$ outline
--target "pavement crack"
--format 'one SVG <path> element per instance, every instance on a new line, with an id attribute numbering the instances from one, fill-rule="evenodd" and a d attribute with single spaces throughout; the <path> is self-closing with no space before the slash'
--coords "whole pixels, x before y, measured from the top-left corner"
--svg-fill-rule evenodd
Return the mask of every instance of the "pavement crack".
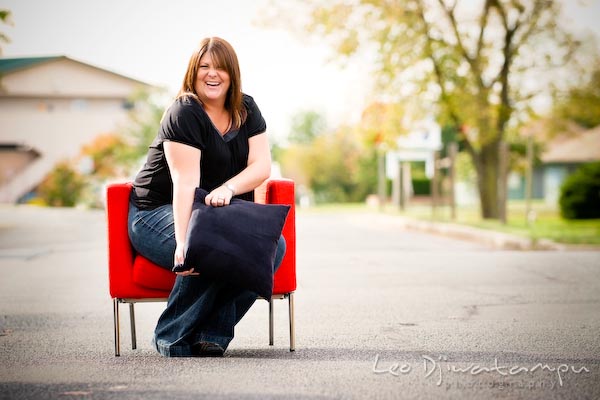
<path id="1" fill-rule="evenodd" d="M 517 267 L 520 271 L 537 276 L 547 281 L 555 283 L 559 283 L 571 285 L 578 283 L 571 280 L 558 277 L 544 272 L 540 270 L 533 270 L 523 267 Z"/>

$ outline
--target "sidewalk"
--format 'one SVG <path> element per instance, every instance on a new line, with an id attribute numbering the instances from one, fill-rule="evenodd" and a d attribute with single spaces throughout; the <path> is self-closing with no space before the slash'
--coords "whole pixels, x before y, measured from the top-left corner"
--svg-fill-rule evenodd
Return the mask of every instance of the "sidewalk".
<path id="1" fill-rule="evenodd" d="M 171 359 L 160 357 L 150 346 L 151 333 L 165 303 L 141 304 L 136 307 L 138 350 L 131 350 L 126 308 L 122 316 L 122 357 L 114 357 L 111 301 L 108 294 L 105 220 L 103 211 L 22 207 L 0 207 L 0 399 L 400 399 L 486 399 L 545 399 L 600 398 L 600 251 L 503 251 L 477 242 L 405 229 L 407 221 L 382 214 L 352 213 L 297 213 L 298 256 L 298 289 L 296 293 L 297 352 L 289 353 L 286 302 L 275 302 L 275 347 L 268 346 L 268 303 L 258 301 L 236 328 L 236 336 L 224 359 Z"/>

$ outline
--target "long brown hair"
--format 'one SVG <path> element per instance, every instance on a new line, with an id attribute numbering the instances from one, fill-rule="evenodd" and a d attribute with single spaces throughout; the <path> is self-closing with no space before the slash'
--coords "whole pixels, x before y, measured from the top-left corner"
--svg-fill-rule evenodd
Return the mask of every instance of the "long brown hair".
<path id="1" fill-rule="evenodd" d="M 217 37 L 210 37 L 202 40 L 198 49 L 191 57 L 183 81 L 182 86 L 177 96 L 191 95 L 199 101 L 201 100 L 196 92 L 195 85 L 196 81 L 201 59 L 206 53 L 210 54 L 216 66 L 224 68 L 230 78 L 230 83 L 225 102 L 225 108 L 231 113 L 232 119 L 232 126 L 237 129 L 244 123 L 247 117 L 247 111 L 243 104 L 243 97 L 241 87 L 241 75 L 237 56 L 233 48 L 228 42 L 221 38 Z"/>

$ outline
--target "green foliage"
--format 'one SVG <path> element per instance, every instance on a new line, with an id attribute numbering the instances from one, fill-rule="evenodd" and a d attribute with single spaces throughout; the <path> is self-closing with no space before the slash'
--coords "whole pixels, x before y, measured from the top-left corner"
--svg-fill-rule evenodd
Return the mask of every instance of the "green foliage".
<path id="1" fill-rule="evenodd" d="M 311 144 L 319 135 L 323 133 L 326 128 L 326 122 L 324 117 L 316 111 L 308 111 L 297 113 L 292 119 L 291 132 L 289 138 L 290 143 L 303 144 Z"/>
<path id="2" fill-rule="evenodd" d="M 582 126 L 588 128 L 592 128 L 600 124 L 600 69 L 596 69 L 591 75 L 589 79 L 581 85 L 571 89 L 562 97 L 556 98 L 553 114 L 557 117 L 573 121 Z"/>
<path id="3" fill-rule="evenodd" d="M 156 89 L 151 91 L 145 90 L 141 90 L 134 93 L 129 100 L 134 106 L 129 112 L 129 120 L 123 131 L 124 140 L 129 144 L 129 149 L 123 153 L 123 162 L 131 164 L 137 163 L 139 159 L 145 156 L 148 150 L 148 147 L 156 136 L 161 120 L 166 108 L 167 98 L 163 89 Z"/>
<path id="4" fill-rule="evenodd" d="M 374 149 L 367 150 L 363 149 L 356 132 L 349 128 L 343 127 L 334 132 L 320 135 L 310 143 L 300 143 L 292 144 L 281 153 L 281 166 L 284 175 L 295 180 L 298 185 L 304 186 L 310 189 L 317 203 L 344 202 L 352 202 L 363 201 L 369 193 L 373 193 L 376 186 L 376 158 Z"/>
<path id="5" fill-rule="evenodd" d="M 431 180 L 426 178 L 414 178 L 413 177 L 412 182 L 414 193 L 416 195 L 430 195 L 431 193 Z"/>
<path id="6" fill-rule="evenodd" d="M 9 10 L 5 9 L 0 9 L 0 21 L 2 24 L 9 25 L 13 25 L 11 18 L 11 13 Z M 2 42 L 6 43 L 10 43 L 10 40 L 8 36 L 2 32 L 0 32 L 0 43 Z M 2 49 L 0 46 L 0 55 L 2 55 Z"/>
<path id="7" fill-rule="evenodd" d="M 559 201 L 561 213 L 561 217 L 568 219 L 589 219 L 600 218 L 600 162 L 582 165 L 578 170 L 567 178 L 562 185 Z"/>
<path id="8" fill-rule="evenodd" d="M 528 2 L 482 1 L 471 7 L 457 7 L 458 2 L 445 1 L 405 0 L 392 2 L 381 0 L 332 0 L 327 2 L 317 1 L 302 1 L 307 8 L 310 22 L 303 27 L 321 41 L 328 42 L 342 60 L 349 60 L 354 56 L 372 59 L 375 67 L 371 75 L 376 83 L 376 99 L 391 99 L 392 103 L 410 102 L 417 110 L 411 110 L 411 114 L 438 112 L 443 123 L 462 128 L 456 131 L 457 140 L 471 158 L 480 182 L 481 213 L 486 219 L 499 217 L 498 184 L 499 169 L 497 161 L 500 143 L 504 141 L 507 127 L 514 122 L 519 112 L 526 109 L 531 99 L 548 88 L 543 79 L 529 79 L 532 71 L 549 70 L 572 54 L 578 43 L 557 23 L 560 9 L 559 2 L 536 0 Z M 378 131 L 372 131 L 370 135 L 380 140 L 384 135 Z M 536 86 L 519 84 L 526 80 L 540 84 Z M 286 2 L 285 9 L 299 10 Z M 379 124 L 370 124 L 378 129 Z M 468 9 L 468 15 L 461 12 Z"/>
<path id="9" fill-rule="evenodd" d="M 123 139 L 122 135 L 116 134 L 105 134 L 99 136 L 89 144 L 83 147 L 81 153 L 83 157 L 89 157 L 93 165 L 93 170 L 89 173 L 96 178 L 102 179 L 113 178 L 111 177 L 126 175 L 130 160 L 131 146 Z"/>
<path id="10" fill-rule="evenodd" d="M 403 119 L 406 114 L 405 110 L 406 104 L 402 102 L 385 103 L 379 102 L 373 102 L 364 109 L 361 118 L 359 126 L 363 144 L 368 147 L 375 146 L 383 146 L 389 148 L 393 148 L 398 137 L 406 131 L 403 128 Z"/>
<path id="11" fill-rule="evenodd" d="M 358 156 L 356 145 L 345 130 L 341 130 L 333 134 L 321 137 L 314 141 L 309 151 L 305 166 L 308 176 L 309 187 L 313 190 L 317 202 L 345 202 L 354 200 L 352 195 L 355 184 L 354 177 L 357 168 Z"/>
<path id="12" fill-rule="evenodd" d="M 68 162 L 64 161 L 56 166 L 53 170 L 43 181 L 38 188 L 37 193 L 47 205 L 57 207 L 72 207 L 76 205 L 86 186 L 85 180 L 78 172 L 74 170 Z"/>

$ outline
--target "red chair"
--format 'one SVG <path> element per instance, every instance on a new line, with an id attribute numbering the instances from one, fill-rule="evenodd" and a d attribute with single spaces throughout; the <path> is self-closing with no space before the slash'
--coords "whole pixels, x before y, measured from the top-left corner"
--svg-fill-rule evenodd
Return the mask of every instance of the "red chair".
<path id="1" fill-rule="evenodd" d="M 129 304 L 132 345 L 132 349 L 136 349 L 136 338 L 134 304 L 140 302 L 157 302 L 166 301 L 174 284 L 175 274 L 156 265 L 133 250 L 129 241 L 127 225 L 129 198 L 132 183 L 112 183 L 106 187 L 106 207 L 108 223 L 108 252 L 109 286 L 110 294 L 113 300 L 114 324 L 115 356 L 120 356 L 119 304 L 124 303 Z M 288 299 L 290 339 L 290 351 L 295 351 L 294 298 L 294 292 L 296 288 L 296 262 L 294 182 L 290 180 L 279 179 L 268 181 L 255 192 L 255 200 L 262 203 L 273 204 L 287 204 L 291 206 L 283 231 L 287 246 L 286 253 L 274 278 L 273 296 L 269 300 L 269 344 L 273 345 L 274 328 L 273 317 L 273 299 Z"/>

